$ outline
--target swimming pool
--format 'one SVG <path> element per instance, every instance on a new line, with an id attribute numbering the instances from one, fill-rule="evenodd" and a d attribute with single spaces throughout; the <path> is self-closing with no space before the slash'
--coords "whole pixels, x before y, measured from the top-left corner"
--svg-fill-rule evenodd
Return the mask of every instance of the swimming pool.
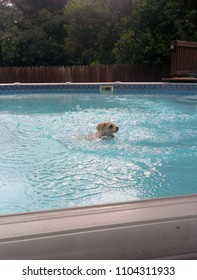
<path id="1" fill-rule="evenodd" d="M 145 199 L 197 193 L 197 176 L 196 172 L 197 160 L 197 95 L 178 95 L 126 94 L 118 95 L 82 93 L 78 94 L 68 94 L 4 95 L 0 96 L 0 115 L 1 119 L 0 128 L 0 213 L 4 214 L 35 211 L 49 209 L 62 208 L 128 201 L 133 201 Z M 90 141 L 80 136 L 85 134 L 89 135 L 95 131 L 96 124 L 107 120 L 112 120 L 121 128 L 114 139 Z"/>

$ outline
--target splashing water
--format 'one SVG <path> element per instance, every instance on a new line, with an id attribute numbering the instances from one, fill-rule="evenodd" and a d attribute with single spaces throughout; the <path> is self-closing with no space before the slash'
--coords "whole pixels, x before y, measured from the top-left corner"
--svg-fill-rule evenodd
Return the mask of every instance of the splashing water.
<path id="1" fill-rule="evenodd" d="M 197 98 L 188 96 L 117 95 L 112 96 L 91 94 L 67 95 L 52 95 L 0 96 L 0 103 L 0 214 L 32 211 L 48 209 L 128 201 L 151 198 L 197 193 L 197 174 L 196 170 L 197 162 Z M 113 139 L 91 141 L 79 136 L 94 133 L 96 126 L 99 122 L 113 120 L 121 128 Z"/>

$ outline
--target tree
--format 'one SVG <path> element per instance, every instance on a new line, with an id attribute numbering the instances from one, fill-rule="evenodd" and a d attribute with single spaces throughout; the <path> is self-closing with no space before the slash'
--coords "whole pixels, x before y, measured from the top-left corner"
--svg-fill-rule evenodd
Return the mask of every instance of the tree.
<path id="1" fill-rule="evenodd" d="M 113 51 L 117 62 L 122 63 L 162 63 L 164 64 L 169 63 L 170 54 L 170 50 L 169 46 L 171 41 L 176 40 L 182 40 L 197 41 L 197 19 L 196 0 L 190 0 L 188 1 L 184 0 L 141 0 L 140 4 L 135 2 L 132 18 L 128 30 L 124 31 L 116 45 Z"/>
<path id="2" fill-rule="evenodd" d="M 21 15 L 20 11 L 17 10 L 14 6 L 10 5 L 10 1 L 1 0 L 0 3 L 0 65 L 13 65 L 18 58 L 18 40 L 19 30 L 16 25 L 17 22 L 20 21 Z"/>
<path id="3" fill-rule="evenodd" d="M 63 9 L 64 5 L 66 4 L 67 0 L 11 0 L 12 3 L 20 10 L 25 14 L 28 15 L 36 14 L 42 9 L 46 9 L 50 11 L 51 12 L 55 12 L 59 10 Z"/>
<path id="4" fill-rule="evenodd" d="M 125 63 L 131 63 L 169 64 L 170 52 L 169 44 L 174 40 L 180 40 L 197 41 L 197 17 L 196 0 L 79 0 L 0 0 L 0 66 L 62 65 L 69 64 L 89 64 L 93 63 L 102 64 Z"/>
<path id="5" fill-rule="evenodd" d="M 66 29 L 68 33 L 68 37 L 66 39 L 66 47 L 72 60 L 71 62 L 75 64 L 81 64 L 100 63 L 104 64 L 109 63 L 114 63 L 114 57 L 112 51 L 114 44 L 118 39 L 125 24 L 125 19 L 131 12 L 127 7 L 131 8 L 131 0 L 123 0 L 120 5 L 120 1 L 105 0 L 69 0 L 65 8 L 65 14 L 67 21 Z"/>
<path id="6" fill-rule="evenodd" d="M 68 62 L 68 58 L 65 47 L 64 42 L 66 35 L 66 31 L 64 27 L 65 23 L 66 23 L 63 8 L 66 0 L 13 0 L 9 4 L 1 3 L 3 8 L 2 10 L 2 17 L 0 17 L 0 63 L 4 66 L 17 66 L 52 65 L 63 65 Z"/>

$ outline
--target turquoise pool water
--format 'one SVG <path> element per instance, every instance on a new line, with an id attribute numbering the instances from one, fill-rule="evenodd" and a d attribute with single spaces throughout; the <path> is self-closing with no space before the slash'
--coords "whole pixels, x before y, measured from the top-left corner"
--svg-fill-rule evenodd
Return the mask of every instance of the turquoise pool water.
<path id="1" fill-rule="evenodd" d="M 0 96 L 0 214 L 16 213 L 49 209 L 137 200 L 197 193 L 197 96 L 155 95 L 115 95 L 79 94 L 37 95 L 20 95 Z M 120 128 L 114 139 L 92 141 L 80 136 L 94 133 L 97 123 L 113 120 Z"/>

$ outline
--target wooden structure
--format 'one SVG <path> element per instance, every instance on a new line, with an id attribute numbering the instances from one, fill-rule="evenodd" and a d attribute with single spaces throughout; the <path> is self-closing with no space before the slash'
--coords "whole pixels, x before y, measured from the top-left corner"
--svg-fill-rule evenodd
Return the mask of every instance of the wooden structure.
<path id="1" fill-rule="evenodd" d="M 12 83 L 16 82 L 25 83 L 53 83 L 76 82 L 113 82 L 117 81 L 126 82 L 151 82 L 160 81 L 163 75 L 162 71 L 162 67 L 159 65 L 132 65 L 128 64 L 120 65 L 114 64 L 116 65 L 97 65 L 75 66 L 41 67 L 0 67 L 0 83 Z"/>
<path id="2" fill-rule="evenodd" d="M 197 78 L 197 42 L 178 41 L 174 41 L 171 45 L 171 78 Z"/>

